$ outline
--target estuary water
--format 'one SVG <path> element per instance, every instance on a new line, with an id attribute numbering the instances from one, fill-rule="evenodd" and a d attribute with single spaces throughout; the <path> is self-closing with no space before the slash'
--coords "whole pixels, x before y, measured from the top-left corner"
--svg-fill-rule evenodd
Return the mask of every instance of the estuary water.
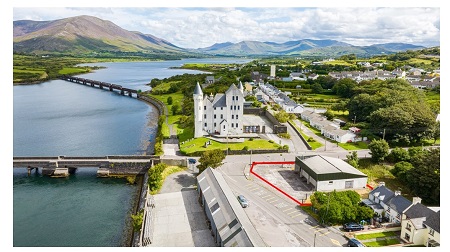
<path id="1" fill-rule="evenodd" d="M 139 100 L 108 91 L 59 80 L 53 80 L 41 84 L 17 86 L 13 86 L 13 156 L 96 156 L 152 153 L 156 129 L 157 109 Z M 51 178 L 42 176 L 40 172 L 28 176 L 25 168 L 13 169 L 13 247 L 109 247 L 128 246 L 130 231 L 129 217 L 137 199 L 139 187 L 120 179 L 96 178 L 96 168 L 81 168 L 74 174 L 66 178 Z M 180 66 L 185 63 L 246 63 L 251 59 L 185 59 L 177 61 L 101 63 L 85 64 L 107 67 L 80 77 L 112 83 L 135 89 L 148 90 L 147 84 L 154 78 L 164 78 L 183 73 L 200 73 L 198 71 L 168 68 Z"/>

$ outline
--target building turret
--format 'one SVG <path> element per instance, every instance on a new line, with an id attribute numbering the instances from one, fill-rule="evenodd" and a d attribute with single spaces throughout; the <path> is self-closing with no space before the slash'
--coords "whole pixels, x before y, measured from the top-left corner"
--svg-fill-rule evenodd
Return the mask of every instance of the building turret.
<path id="1" fill-rule="evenodd" d="M 243 95 L 244 90 L 243 86 L 241 81 L 240 80 L 238 87 L 238 88 L 242 93 Z"/>
<path id="2" fill-rule="evenodd" d="M 193 93 L 194 107 L 194 125 L 195 129 L 194 136 L 195 138 L 204 136 L 203 135 L 203 128 L 202 130 L 203 120 L 204 109 L 203 102 L 203 93 L 200 86 L 198 82 L 197 83 Z"/>

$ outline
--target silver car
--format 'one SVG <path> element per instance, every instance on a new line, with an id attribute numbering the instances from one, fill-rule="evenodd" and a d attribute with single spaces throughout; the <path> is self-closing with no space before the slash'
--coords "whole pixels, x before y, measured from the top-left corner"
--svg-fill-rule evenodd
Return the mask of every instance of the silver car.
<path id="1" fill-rule="evenodd" d="M 242 207 L 245 208 L 249 206 L 249 202 L 248 201 L 243 195 L 239 195 L 237 198 Z"/>

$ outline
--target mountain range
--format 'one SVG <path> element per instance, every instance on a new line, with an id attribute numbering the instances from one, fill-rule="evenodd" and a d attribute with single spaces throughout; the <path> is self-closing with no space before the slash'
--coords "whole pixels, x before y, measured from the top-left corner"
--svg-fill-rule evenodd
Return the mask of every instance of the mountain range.
<path id="1" fill-rule="evenodd" d="M 328 57 L 350 54 L 355 54 L 359 56 L 368 56 L 393 53 L 401 51 L 421 49 L 425 47 L 410 44 L 398 43 L 376 44 L 368 46 L 357 46 L 334 40 L 321 40 L 305 39 L 281 43 L 269 42 L 249 41 L 218 43 L 205 48 L 189 49 L 179 47 L 164 39 L 156 37 L 150 34 L 144 34 L 140 32 L 126 30 L 109 21 L 85 15 L 50 21 L 41 21 L 21 20 L 13 22 L 13 50 L 17 52 L 41 54 L 90 54 L 111 53 L 150 54 L 195 55 L 234 56 L 323 56 Z"/>

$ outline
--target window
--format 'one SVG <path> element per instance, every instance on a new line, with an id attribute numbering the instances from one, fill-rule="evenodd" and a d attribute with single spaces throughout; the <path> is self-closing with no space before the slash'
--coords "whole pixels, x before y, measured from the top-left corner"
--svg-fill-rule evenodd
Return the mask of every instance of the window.
<path id="1" fill-rule="evenodd" d="M 216 110 L 216 107 L 214 107 L 214 110 Z"/>
<path id="2" fill-rule="evenodd" d="M 406 228 L 408 231 L 411 231 L 411 224 L 409 223 L 407 223 Z"/>
<path id="3" fill-rule="evenodd" d="M 409 242 L 410 241 L 410 237 L 408 233 L 405 233 L 405 235 L 404 239 Z"/>
<path id="4" fill-rule="evenodd" d="M 234 110 L 236 110 L 236 105 L 234 105 Z"/>
<path id="5" fill-rule="evenodd" d="M 237 122 L 236 124 L 236 128 L 238 128 L 239 127 Z"/>
<path id="6" fill-rule="evenodd" d="M 386 212 L 390 212 L 390 207 L 388 207 L 388 210 L 387 208 Z"/>
<path id="7" fill-rule="evenodd" d="M 216 114 L 214 114 L 214 119 L 216 119 Z"/>
<path id="8" fill-rule="evenodd" d="M 235 97 L 233 95 L 232 98 L 233 102 L 235 99 Z"/>
<path id="9" fill-rule="evenodd" d="M 204 123 L 204 127 L 207 127 L 207 123 Z"/>
<path id="10" fill-rule="evenodd" d="M 329 181 L 329 184 L 333 184 L 333 181 Z"/>
<path id="11" fill-rule="evenodd" d="M 214 123 L 214 127 L 216 127 L 216 123 Z"/>
<path id="12" fill-rule="evenodd" d="M 223 114 L 221 114 L 221 118 L 219 119 L 223 119 Z"/>
<path id="13" fill-rule="evenodd" d="M 238 115 L 236 115 L 236 119 L 238 119 Z"/>
<path id="14" fill-rule="evenodd" d="M 232 119 L 234 119 L 234 115 L 232 115 Z"/>
<path id="15" fill-rule="evenodd" d="M 430 228 L 429 233 L 429 235 L 434 236 L 434 230 Z"/>
<path id="16" fill-rule="evenodd" d="M 223 110 L 223 107 L 221 107 L 221 110 Z"/>
<path id="17" fill-rule="evenodd" d="M 236 102 L 238 100 L 238 96 L 236 96 Z"/>
<path id="18" fill-rule="evenodd" d="M 234 109 L 233 108 L 233 106 L 230 106 L 230 110 Z"/>
<path id="19" fill-rule="evenodd" d="M 206 110 L 206 106 L 204 106 L 204 110 Z"/>
<path id="20" fill-rule="evenodd" d="M 234 123 L 232 123 L 231 125 L 232 129 L 234 127 Z"/>
<path id="21" fill-rule="evenodd" d="M 204 119 L 208 118 L 207 117 L 206 113 L 205 115 L 204 113 Z"/>
<path id="22" fill-rule="evenodd" d="M 223 125 L 223 129 L 227 128 L 225 127 L 227 126 Z"/>
<path id="23" fill-rule="evenodd" d="M 240 110 L 240 106 L 238 104 L 238 110 Z"/>

